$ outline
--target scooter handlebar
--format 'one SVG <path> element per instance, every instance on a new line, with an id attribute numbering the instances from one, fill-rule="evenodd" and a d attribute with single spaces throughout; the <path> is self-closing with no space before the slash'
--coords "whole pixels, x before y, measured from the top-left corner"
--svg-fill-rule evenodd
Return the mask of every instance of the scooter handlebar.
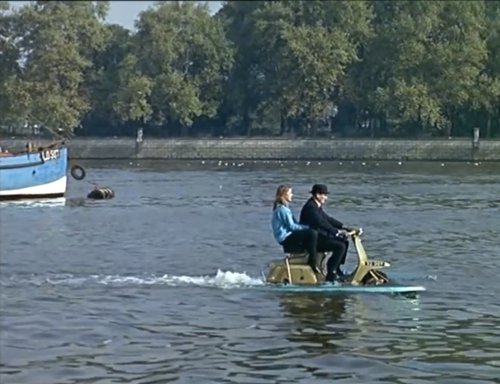
<path id="1" fill-rule="evenodd" d="M 350 231 L 346 233 L 350 236 L 354 236 L 355 235 L 359 236 L 363 233 L 363 229 L 361 228 L 357 229 L 353 229 Z"/>

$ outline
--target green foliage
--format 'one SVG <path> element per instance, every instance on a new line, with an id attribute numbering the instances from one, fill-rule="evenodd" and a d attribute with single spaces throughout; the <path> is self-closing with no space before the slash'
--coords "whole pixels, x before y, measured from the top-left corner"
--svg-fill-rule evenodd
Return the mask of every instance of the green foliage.
<path id="1" fill-rule="evenodd" d="M 113 111 L 119 120 L 123 122 L 130 121 L 141 121 L 145 122 L 150 119 L 152 112 L 151 108 L 147 100 L 151 96 L 152 82 L 148 77 L 142 75 L 136 70 L 137 66 L 137 59 L 134 55 L 130 54 L 122 60 L 118 73 L 118 89 L 115 91 L 112 105 Z"/>
<path id="2" fill-rule="evenodd" d="M 93 58 L 94 65 L 89 72 L 85 84 L 91 105 L 91 109 L 86 116 L 87 125 L 92 124 L 97 126 L 105 124 L 119 125 L 128 120 L 128 113 L 122 114 L 124 108 L 123 104 L 119 105 L 115 105 L 119 101 L 124 102 L 125 97 L 122 93 L 124 84 L 133 74 L 134 67 L 136 60 L 129 58 L 127 63 L 126 57 L 131 54 L 132 45 L 131 40 L 130 31 L 118 25 L 105 25 L 107 39 L 102 50 L 96 52 Z"/>
<path id="3" fill-rule="evenodd" d="M 104 40 L 103 28 L 101 22 L 107 8 L 107 2 L 94 3 L 90 2 L 52 2 L 38 1 L 22 7 L 16 15 L 16 25 L 11 36 L 18 42 L 19 51 L 20 73 L 9 85 L 10 92 L 17 97 L 29 97 L 24 106 L 26 110 L 23 114 L 30 124 L 38 124 L 50 130 L 63 129 L 68 133 L 78 126 L 83 115 L 90 107 L 82 86 L 86 70 L 92 67 L 91 54 L 102 47 Z"/>
<path id="4" fill-rule="evenodd" d="M 25 103 L 27 95 L 15 95 L 16 88 L 15 86 L 16 78 L 19 74 L 20 68 L 18 62 L 20 55 L 20 50 L 14 36 L 16 15 L 9 13 L 9 3 L 1 0 L 0 5 L 0 112 L 0 125 L 17 124 L 22 120 L 22 111 L 16 111 L 16 104 Z"/>
<path id="5" fill-rule="evenodd" d="M 370 33 L 370 11 L 366 2 L 347 2 L 291 1 L 289 2 L 261 2 L 228 4 L 229 9 L 225 14 L 228 33 L 239 48 L 237 55 L 235 75 L 231 80 L 233 108 L 234 113 L 246 115 L 248 124 L 252 123 L 249 118 L 255 112 L 258 119 L 272 111 L 286 119 L 300 120 L 314 124 L 330 117 L 340 90 L 345 79 L 347 66 L 357 60 L 357 50 L 359 45 Z M 244 121 L 246 116 L 236 120 Z"/>
<path id="6" fill-rule="evenodd" d="M 38 124 L 53 130 L 63 128 L 69 135 L 76 127 L 83 126 L 76 134 L 130 134 L 139 126 L 146 128 L 146 134 L 182 135 L 209 132 L 227 135 L 264 135 L 291 134 L 314 136 L 326 128 L 330 134 L 350 136 L 469 136 L 473 126 L 483 127 L 486 137 L 500 136 L 500 1 L 391 1 L 381 0 L 335 1 L 292 1 L 227 1 L 216 15 L 211 15 L 208 6 L 199 2 L 158 2 L 138 16 L 135 31 L 104 23 L 109 2 L 34 1 L 12 9 L 6 1 L 0 1 L 0 126 L 12 127 Z"/>
<path id="7" fill-rule="evenodd" d="M 376 21 L 376 35 L 369 45 L 366 63 L 365 83 L 375 91 L 367 102 L 368 108 L 399 122 L 401 128 L 410 125 L 416 125 L 431 132 L 448 128 L 447 135 L 455 116 L 454 111 L 467 105 L 471 100 L 487 56 L 485 41 L 481 36 L 485 26 L 484 2 L 440 1 L 427 2 L 400 1 L 396 2 L 375 2 Z"/>
<path id="8" fill-rule="evenodd" d="M 141 14 L 137 23 L 138 31 L 134 42 L 139 72 L 150 78 L 153 84 L 150 101 L 153 113 L 153 119 L 158 125 L 172 120 L 184 127 L 190 127 L 194 120 L 203 116 L 214 117 L 220 103 L 224 83 L 232 66 L 232 50 L 226 39 L 222 23 L 216 19 L 211 17 L 207 5 L 175 2 L 176 3 L 161 3 Z"/>

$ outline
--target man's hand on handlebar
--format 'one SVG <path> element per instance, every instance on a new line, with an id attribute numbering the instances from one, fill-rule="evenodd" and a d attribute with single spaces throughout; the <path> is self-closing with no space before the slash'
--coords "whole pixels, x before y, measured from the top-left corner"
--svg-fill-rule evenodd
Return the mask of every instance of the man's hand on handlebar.
<path id="1" fill-rule="evenodd" d="M 361 228 L 353 227 L 345 227 L 344 229 L 347 235 L 357 234 L 358 235 L 362 233 L 362 229 Z"/>
<path id="2" fill-rule="evenodd" d="M 347 230 L 343 229 L 339 229 L 336 235 L 336 236 L 341 238 L 343 239 L 347 239 L 350 235 L 350 234 Z"/>

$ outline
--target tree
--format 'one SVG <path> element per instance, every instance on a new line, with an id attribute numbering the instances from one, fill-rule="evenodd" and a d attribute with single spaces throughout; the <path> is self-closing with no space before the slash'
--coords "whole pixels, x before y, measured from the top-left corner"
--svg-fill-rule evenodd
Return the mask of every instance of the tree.
<path id="1" fill-rule="evenodd" d="M 51 130 L 62 129 L 69 135 L 79 125 L 84 113 L 91 108 L 83 87 L 85 76 L 92 65 L 91 58 L 94 52 L 101 49 L 106 39 L 102 23 L 108 8 L 108 2 L 77 2 L 61 1 L 57 2 L 37 1 L 21 8 L 17 15 L 17 29 L 15 37 L 19 41 L 21 66 L 21 74 L 13 84 L 14 94 L 29 95 L 26 114 L 30 123 L 43 126 Z"/>
<path id="2" fill-rule="evenodd" d="M 21 74 L 21 69 L 19 63 L 21 53 L 18 40 L 15 33 L 16 27 L 17 15 L 15 11 L 11 10 L 7 1 L 0 1 L 0 124 L 9 127 L 24 124 L 26 107 L 29 99 L 28 95 L 16 89 L 16 84 Z"/>
<path id="3" fill-rule="evenodd" d="M 362 76 L 364 86 L 369 95 L 366 103 L 370 109 L 395 122 L 403 132 L 407 128 L 412 135 L 419 133 L 414 129 L 432 132 L 442 132 L 449 136 L 453 134 L 453 124 L 459 109 L 464 107 L 470 102 L 487 54 L 485 42 L 480 36 L 484 26 L 484 2 L 442 1 L 425 2 L 401 1 L 396 2 L 381 1 L 374 2 L 376 35 L 367 48 Z"/>
<path id="4" fill-rule="evenodd" d="M 116 106 L 116 101 L 124 102 L 124 96 L 119 94 L 125 90 L 135 68 L 134 66 L 137 60 L 132 57 L 126 58 L 132 56 L 132 37 L 129 30 L 119 25 L 113 24 L 105 26 L 107 39 L 102 50 L 95 52 L 92 60 L 93 64 L 86 77 L 85 88 L 89 98 L 91 108 L 85 117 L 83 124 L 85 134 L 94 134 L 119 133 L 124 122 L 128 121 L 128 113 L 124 113 L 124 105 Z M 144 89 L 144 95 L 151 92 Z M 129 75 L 123 72 L 131 71 Z M 139 91 L 133 89 L 134 94 Z M 143 117 L 147 120 L 147 116 Z"/>
<path id="5" fill-rule="evenodd" d="M 148 77 L 140 74 L 137 70 L 137 59 L 133 54 L 129 54 L 122 60 L 118 73 L 118 88 L 112 97 L 112 104 L 113 112 L 119 121 L 124 122 L 139 122 L 143 123 L 148 121 L 152 115 L 152 110 L 148 100 L 151 95 L 152 87 L 152 82 Z"/>
<path id="6" fill-rule="evenodd" d="M 486 62 L 478 81 L 477 86 L 473 88 L 474 94 L 471 101 L 472 110 L 475 110 L 480 118 L 476 120 L 483 122 L 482 126 L 486 126 L 485 137 L 492 137 L 495 127 L 500 134 L 500 2 L 496 1 L 486 1 L 486 26 L 484 33 L 488 53 Z"/>
<path id="7" fill-rule="evenodd" d="M 169 121 L 178 124 L 182 127 L 182 134 L 186 135 L 194 120 L 203 116 L 214 117 L 221 102 L 223 87 L 233 62 L 233 52 L 225 36 L 222 23 L 211 16 L 207 5 L 184 2 L 170 2 L 166 3 L 157 3 L 155 7 L 141 13 L 137 22 L 138 31 L 134 41 L 140 74 L 148 77 L 153 85 L 150 100 L 153 121 L 161 125 Z"/>
<path id="8" fill-rule="evenodd" d="M 243 62 L 238 61 L 238 74 L 246 72 L 245 81 L 230 83 L 240 87 L 238 105 L 244 105 L 245 89 L 251 88 L 253 111 L 241 111 L 241 107 L 234 107 L 246 116 L 255 113 L 257 120 L 267 115 L 279 115 L 285 126 L 291 121 L 301 121 L 310 123 L 314 136 L 316 124 L 330 117 L 336 103 L 342 87 L 347 66 L 357 59 L 357 49 L 361 41 L 365 39 L 369 30 L 370 11 L 366 2 L 348 2 L 295 1 L 273 2 L 256 2 L 253 6 L 245 3 L 224 6 L 223 13 L 233 40 L 244 44 L 239 50 L 239 57 Z M 244 22 L 243 32 L 238 32 L 238 24 L 243 18 Z M 237 81 L 237 75 L 231 79 Z"/>
<path id="9" fill-rule="evenodd" d="M 258 67 L 257 43 L 253 40 L 253 12 L 263 5 L 264 1 L 227 1 L 219 11 L 216 17 L 224 26 L 226 37 L 235 46 L 234 63 L 224 90 L 223 99 L 220 111 L 223 115 L 227 134 L 250 134 L 254 113 L 258 106 L 261 92 L 258 81 L 261 76 Z"/>

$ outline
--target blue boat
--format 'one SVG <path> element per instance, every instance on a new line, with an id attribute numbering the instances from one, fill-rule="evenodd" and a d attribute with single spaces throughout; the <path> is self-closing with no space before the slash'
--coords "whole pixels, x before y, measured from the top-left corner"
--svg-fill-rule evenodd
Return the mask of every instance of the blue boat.
<path id="1" fill-rule="evenodd" d="M 63 197 L 66 192 L 67 182 L 68 150 L 64 143 L 60 143 L 34 149 L 29 146 L 24 152 L 12 153 L 0 150 L 0 200 L 7 200 L 37 198 L 54 198 Z"/>

